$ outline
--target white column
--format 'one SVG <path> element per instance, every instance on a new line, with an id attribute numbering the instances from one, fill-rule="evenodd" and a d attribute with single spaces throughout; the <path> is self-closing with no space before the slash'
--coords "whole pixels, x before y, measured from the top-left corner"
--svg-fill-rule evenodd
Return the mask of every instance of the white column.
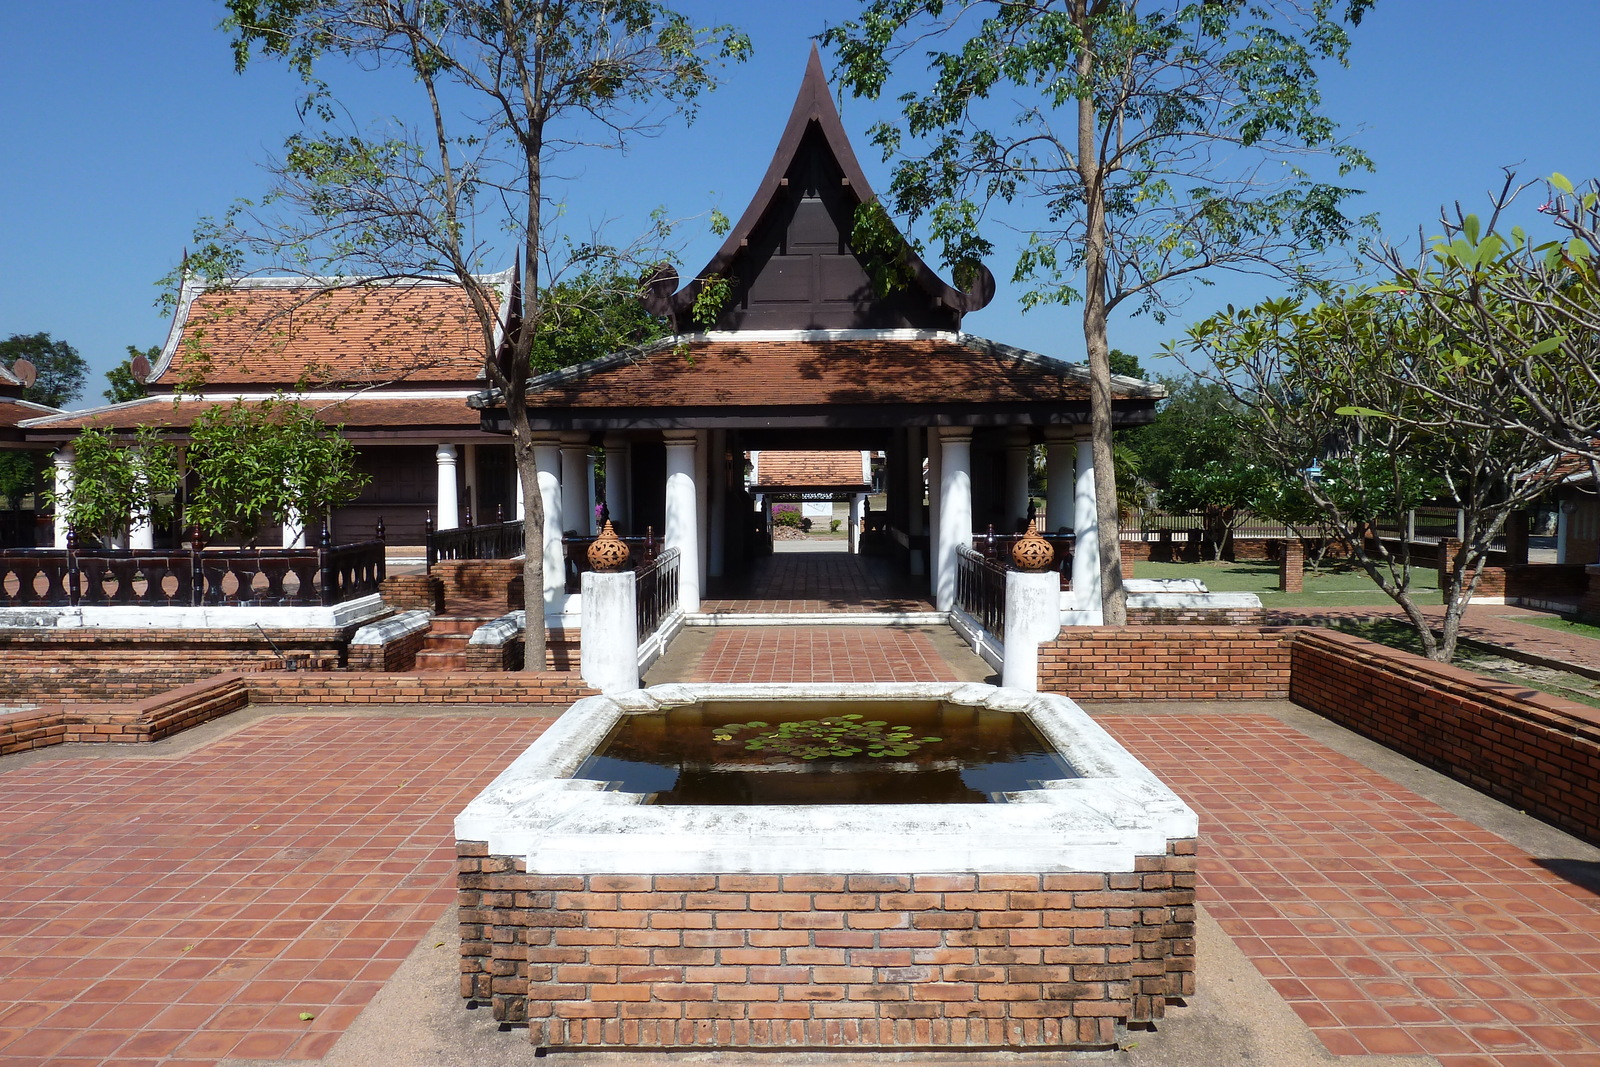
<path id="1" fill-rule="evenodd" d="M 600 529 L 597 514 L 597 508 L 599 501 L 597 486 L 597 460 L 596 453 L 591 449 L 586 452 L 587 475 L 586 482 L 587 501 L 589 505 L 586 511 L 588 518 L 588 532 L 590 536 L 597 536 Z"/>
<path id="2" fill-rule="evenodd" d="M 862 502 L 865 498 L 864 494 L 857 494 L 850 496 L 849 509 L 847 547 L 850 554 L 859 552 L 860 525 L 862 513 Z"/>
<path id="3" fill-rule="evenodd" d="M 1002 533 L 1012 533 L 1018 522 L 1024 520 L 1028 511 L 1029 495 L 1029 474 L 1031 451 L 1028 434 L 1025 430 L 1013 429 L 1007 433 L 1005 445 L 1005 481 L 1003 502 L 1006 526 Z"/>
<path id="4" fill-rule="evenodd" d="M 727 430 L 714 430 L 709 433 L 710 444 L 708 457 L 709 477 L 708 495 L 709 500 L 707 531 L 709 545 L 707 573 L 708 577 L 720 577 L 725 573 L 726 551 L 725 543 L 728 475 L 727 448 Z"/>
<path id="5" fill-rule="evenodd" d="M 1059 533 L 1073 529 L 1076 520 L 1074 507 L 1076 475 L 1076 443 L 1069 430 L 1055 428 L 1046 431 L 1047 491 L 1045 513 L 1047 532 Z"/>
<path id="6" fill-rule="evenodd" d="M 941 524 L 940 506 L 941 490 L 941 451 L 938 427 L 929 427 L 927 431 L 928 469 L 926 478 L 928 489 L 928 531 L 929 543 L 928 572 L 930 576 L 930 589 L 936 593 L 938 584 L 939 548 Z"/>
<path id="7" fill-rule="evenodd" d="M 69 529 L 67 518 L 67 510 L 70 505 L 73 477 L 74 447 L 70 444 L 64 444 L 54 455 L 54 487 L 56 499 L 54 518 L 54 548 L 66 549 Z"/>
<path id="8" fill-rule="evenodd" d="M 1571 563 L 1569 546 L 1572 521 L 1575 511 L 1575 504 L 1570 500 L 1564 500 L 1557 508 L 1556 554 L 1556 564 Z M 58 453 L 58 472 L 57 476 L 58 492 L 60 483 L 60 462 Z M 64 543 L 58 533 L 58 546 Z M 58 531 L 60 520 L 58 516 Z"/>
<path id="9" fill-rule="evenodd" d="M 680 607 L 687 612 L 698 612 L 700 608 L 699 536 L 697 523 L 698 509 L 696 486 L 696 435 L 694 431 L 668 431 L 663 434 L 666 445 L 666 483 L 664 548 L 678 548 L 680 553 L 679 574 Z"/>
<path id="10" fill-rule="evenodd" d="M 562 495 L 559 475 L 561 460 L 561 450 L 555 438 L 548 436 L 534 436 L 533 445 L 541 502 L 545 513 L 542 534 L 544 599 L 547 609 L 561 604 L 565 591 L 565 564 L 562 540 Z"/>
<path id="11" fill-rule="evenodd" d="M 441 531 L 458 528 L 460 524 L 458 505 L 457 450 L 454 444 L 442 443 L 436 447 L 437 481 L 437 520 L 434 528 Z"/>
<path id="12" fill-rule="evenodd" d="M 560 440 L 560 481 L 562 504 L 563 531 L 570 530 L 579 535 L 587 535 L 592 518 L 585 519 L 586 513 L 592 513 L 592 502 L 589 497 L 587 454 L 588 436 L 584 434 L 562 434 Z"/>
<path id="13" fill-rule="evenodd" d="M 152 550 L 154 532 L 151 515 L 149 511 L 150 502 L 148 498 L 149 492 L 147 482 L 141 478 L 141 489 L 146 498 L 144 502 L 146 509 L 143 514 L 131 514 L 128 535 L 128 548 L 135 550 Z"/>
<path id="14" fill-rule="evenodd" d="M 305 529 L 303 519 L 297 511 L 290 509 L 282 526 L 282 548 L 305 548 Z"/>
<path id="15" fill-rule="evenodd" d="M 514 468 L 514 502 L 512 520 L 523 520 L 526 516 L 526 502 L 524 489 L 520 471 Z"/>
<path id="16" fill-rule="evenodd" d="M 967 427 L 944 427 L 939 429 L 940 445 L 940 488 L 938 565 L 936 570 L 935 603 L 940 611 L 953 610 L 956 605 L 958 546 L 972 543 L 972 508 L 970 475 L 971 429 Z"/>
<path id="17" fill-rule="evenodd" d="M 631 448 L 627 438 L 619 434 L 609 434 L 603 439 L 606 456 L 606 502 L 609 516 L 619 535 L 632 536 L 636 534 L 631 528 Z"/>
<path id="18" fill-rule="evenodd" d="M 1075 490 L 1073 531 L 1075 538 L 1071 585 L 1079 610 L 1100 611 L 1102 600 L 1100 573 L 1100 554 L 1092 442 L 1084 437 L 1077 444 L 1077 473 Z"/>

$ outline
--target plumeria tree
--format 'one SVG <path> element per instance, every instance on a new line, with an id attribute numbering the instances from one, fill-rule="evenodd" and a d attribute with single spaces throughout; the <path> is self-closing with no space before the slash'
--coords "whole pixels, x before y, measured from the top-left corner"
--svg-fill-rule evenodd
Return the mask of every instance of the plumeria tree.
<path id="1" fill-rule="evenodd" d="M 161 525 L 172 518 L 172 495 L 180 481 L 177 450 L 155 430 L 141 426 L 130 439 L 122 439 L 106 429 L 86 428 L 74 441 L 70 491 L 60 494 L 50 491 L 45 498 L 79 538 L 109 542 L 126 536 L 133 525 Z"/>

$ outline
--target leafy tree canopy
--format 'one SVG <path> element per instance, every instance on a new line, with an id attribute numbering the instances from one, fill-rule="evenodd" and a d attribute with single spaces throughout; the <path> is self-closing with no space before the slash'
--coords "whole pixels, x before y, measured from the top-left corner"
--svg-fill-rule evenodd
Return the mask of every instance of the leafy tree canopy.
<path id="1" fill-rule="evenodd" d="M 174 492 L 180 481 L 177 450 L 155 430 L 141 426 L 130 441 L 120 440 L 110 430 L 87 428 L 74 439 L 71 488 L 65 495 L 47 494 L 52 507 L 65 514 L 67 524 L 79 538 L 108 540 L 126 534 L 132 525 L 142 522 L 159 525 L 171 519 Z"/>
<path id="2" fill-rule="evenodd" d="M 136 346 L 128 345 L 126 358 L 105 373 L 110 388 L 101 393 L 109 403 L 121 403 L 141 398 L 148 395 L 147 387 L 135 379 L 132 372 L 132 362 L 141 355 L 153 365 L 161 354 L 161 347 L 156 345 L 142 350 Z"/>
<path id="3" fill-rule="evenodd" d="M 667 335 L 667 323 L 649 313 L 640 300 L 643 289 L 641 279 L 603 270 L 590 270 L 569 281 L 561 281 L 544 290 L 542 314 L 535 332 L 531 369 L 537 373 L 568 367 Z"/>
<path id="4" fill-rule="evenodd" d="M 65 341 L 55 340 L 46 332 L 27 335 L 15 334 L 0 343 L 0 361 L 9 369 L 18 359 L 28 359 L 38 371 L 36 381 L 22 392 L 24 399 L 51 407 L 65 408 L 81 397 L 89 367 L 73 346 Z"/>

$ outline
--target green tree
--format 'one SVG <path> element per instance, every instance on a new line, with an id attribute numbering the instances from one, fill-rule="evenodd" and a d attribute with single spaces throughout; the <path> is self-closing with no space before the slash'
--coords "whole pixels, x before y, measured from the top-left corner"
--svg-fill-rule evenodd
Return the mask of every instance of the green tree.
<path id="1" fill-rule="evenodd" d="M 960 273 L 992 248 L 979 229 L 1005 203 L 1025 208 L 1014 228 L 1029 235 L 1015 263 L 1026 307 L 1083 302 L 1082 326 L 1089 366 L 1105 617 L 1109 624 L 1125 623 L 1112 440 L 1108 315 L 1117 308 L 1162 314 L 1181 289 L 1169 284 L 1216 268 L 1300 274 L 1312 256 L 1349 237 L 1355 224 L 1341 210 L 1350 189 L 1314 178 L 1299 162 L 1309 154 L 1330 154 L 1339 173 L 1370 166 L 1365 156 L 1342 142 L 1317 92 L 1317 64 L 1346 61 L 1349 27 L 1358 22 L 1373 0 L 1184 0 L 1160 4 L 1128 0 L 866 0 L 862 14 L 823 35 L 839 51 L 846 85 L 857 94 L 876 97 L 894 76 L 930 71 L 931 85 L 900 97 L 903 125 L 881 124 L 872 133 L 888 158 L 916 145 L 896 166 L 889 193 L 896 209 L 914 220 L 925 217 L 946 261 Z"/>
<path id="2" fill-rule="evenodd" d="M 1189 329 L 1182 350 L 1209 359 L 1213 378 L 1248 413 L 1256 455 L 1269 458 L 1281 478 L 1295 481 L 1317 510 L 1324 534 L 1348 546 L 1354 559 L 1403 610 L 1429 657 L 1447 662 L 1453 657 L 1461 620 L 1492 542 L 1511 513 L 1527 507 L 1560 479 L 1546 442 L 1507 423 L 1473 425 L 1454 416 L 1455 407 L 1484 411 L 1515 407 L 1519 401 L 1510 378 L 1456 373 L 1460 365 L 1484 358 L 1469 329 L 1453 330 L 1417 310 L 1402 294 L 1382 291 L 1335 294 L 1315 306 L 1291 297 L 1220 313 Z M 1445 614 L 1436 633 L 1412 590 L 1413 546 L 1406 537 L 1390 540 L 1377 536 L 1374 526 L 1440 497 L 1464 512 L 1465 536 L 1442 582 Z"/>
<path id="3" fill-rule="evenodd" d="M 49 465 L 48 453 L 21 449 L 0 449 L 0 497 L 4 497 L 8 508 L 14 510 L 18 508 L 22 497 L 37 491 L 42 481 L 43 470 Z"/>
<path id="4" fill-rule="evenodd" d="M 601 267 L 585 271 L 573 279 L 558 282 L 545 289 L 542 314 L 536 332 L 530 361 L 532 370 L 539 373 L 565 368 L 662 337 L 669 333 L 665 322 L 647 312 L 641 299 L 645 289 L 641 278 Z"/>
<path id="5" fill-rule="evenodd" d="M 46 332 L 31 335 L 15 334 L 0 343 L 0 362 L 9 368 L 19 359 L 27 359 L 35 368 L 38 376 L 22 393 L 23 399 L 51 407 L 65 408 L 81 396 L 89 366 L 73 346 L 66 342 L 55 340 Z"/>
<path id="6" fill-rule="evenodd" d="M 1206 540 L 1212 546 L 1213 560 L 1220 561 L 1237 526 L 1268 490 L 1274 480 L 1268 471 L 1255 464 L 1239 460 L 1225 462 L 1213 460 L 1200 466 L 1188 467 L 1175 472 L 1159 497 L 1160 505 L 1169 511 L 1196 512 L 1203 516 Z"/>
<path id="7" fill-rule="evenodd" d="M 310 524 L 316 518 L 355 499 L 369 478 L 356 469 L 354 446 L 341 434 L 341 428 L 324 423 L 309 406 L 281 398 L 259 402 L 238 401 L 209 409 L 193 420 L 187 466 L 198 482 L 186 505 L 185 519 L 212 536 L 227 535 L 246 543 L 262 522 Z"/>
<path id="8" fill-rule="evenodd" d="M 1160 402 L 1154 422 L 1119 433 L 1118 443 L 1137 453 L 1143 480 L 1158 492 L 1169 487 L 1180 472 L 1197 469 L 1212 463 L 1225 464 L 1250 455 L 1240 409 L 1223 387 L 1193 375 L 1161 379 L 1168 396 Z"/>
<path id="9" fill-rule="evenodd" d="M 52 491 L 45 495 L 58 514 L 64 514 L 68 525 L 80 539 L 97 538 L 104 542 L 126 535 L 131 526 L 145 523 L 159 526 L 172 518 L 172 495 L 180 480 L 176 448 L 153 429 L 141 426 L 130 440 L 121 440 L 110 431 L 90 427 L 81 432 L 74 441 L 70 491 L 63 497 Z"/>
<path id="10" fill-rule="evenodd" d="M 134 360 L 143 356 L 152 366 L 161 355 L 161 346 L 152 346 L 143 350 L 130 344 L 127 348 L 128 357 L 106 372 L 106 378 L 110 386 L 102 394 L 109 403 L 121 403 L 141 398 L 148 395 L 148 387 L 134 377 L 132 366 Z"/>
<path id="11" fill-rule="evenodd" d="M 673 112 L 692 118 L 699 93 L 715 86 L 718 63 L 745 59 L 750 41 L 727 26 L 701 30 L 669 5 L 648 0 L 454 0 L 449 4 L 391 0 L 227 0 L 236 62 L 242 69 L 256 54 L 283 61 L 306 80 L 305 113 L 316 126 L 290 138 L 265 209 L 244 203 L 204 231 L 190 266 L 209 278 L 235 273 L 244 263 L 264 261 L 318 274 L 391 278 L 444 274 L 457 278 L 471 300 L 481 336 L 485 375 L 507 412 L 529 529 L 537 532 L 544 520 L 525 396 L 555 260 L 576 261 L 570 276 L 591 265 L 629 260 L 629 249 L 592 242 L 569 246 L 558 233 L 561 179 L 551 162 L 562 152 L 620 147 Z M 421 120 L 414 133 L 392 127 L 371 135 L 338 124 L 344 112 L 321 77 L 329 59 L 362 70 L 397 70 L 410 79 Z M 521 329 L 500 352 L 495 344 L 496 296 L 477 275 L 479 265 L 504 255 L 489 242 L 505 232 L 516 235 L 523 269 Z M 525 667 L 545 668 L 543 553 L 530 551 L 525 568 L 526 614 Z"/>

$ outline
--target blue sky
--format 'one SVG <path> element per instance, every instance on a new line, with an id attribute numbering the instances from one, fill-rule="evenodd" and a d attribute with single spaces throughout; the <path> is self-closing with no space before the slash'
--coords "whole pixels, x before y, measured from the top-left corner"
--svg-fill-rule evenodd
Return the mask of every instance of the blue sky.
<path id="1" fill-rule="evenodd" d="M 44 330 L 77 346 L 94 371 L 82 403 L 99 402 L 103 372 L 124 356 L 126 345 L 160 344 L 167 330 L 153 283 L 175 265 L 197 219 L 265 188 L 259 166 L 296 127 L 294 78 L 266 64 L 236 76 L 215 0 L 152 0 L 136 4 L 65 0 L 53 4 L 0 3 L 0 337 Z M 1594 75 L 1587 45 L 1600 37 L 1600 5 L 1590 0 L 1553 0 L 1525 7 L 1481 0 L 1381 0 L 1355 35 L 1351 69 L 1329 72 L 1322 84 L 1328 110 L 1378 163 L 1357 209 L 1379 213 L 1385 233 L 1402 239 L 1437 217 L 1441 203 L 1481 204 L 1507 164 L 1530 177 L 1558 170 L 1575 179 L 1600 175 L 1600 115 L 1585 96 Z M 802 73 L 810 36 L 855 10 L 848 0 L 791 3 L 682 0 L 681 7 L 704 22 L 734 21 L 752 34 L 755 59 L 728 72 L 726 87 L 706 99 L 694 126 L 673 125 L 624 154 L 606 153 L 584 159 L 569 209 L 578 228 L 607 223 L 619 239 L 634 234 L 657 205 L 682 218 L 715 206 L 737 216 L 766 165 Z M 971 331 L 1074 360 L 1083 352 L 1077 307 L 1019 311 L 1015 290 L 1004 285 L 994 304 L 966 320 Z M 1270 295 L 1260 284 L 1226 282 L 1198 292 L 1164 325 L 1145 317 L 1113 321 L 1112 344 L 1145 357 L 1221 304 Z M 866 128 L 886 107 L 847 99 L 840 109 L 874 186 L 887 186 L 887 170 L 866 142 Z M 696 270 L 718 243 L 697 223 L 684 230 L 686 266 Z M 400 84 L 347 82 L 360 87 L 357 108 L 387 113 L 383 92 Z M 1003 279 L 1011 264 L 998 254 L 990 264 Z M 1178 368 L 1146 359 L 1158 371 Z"/>

